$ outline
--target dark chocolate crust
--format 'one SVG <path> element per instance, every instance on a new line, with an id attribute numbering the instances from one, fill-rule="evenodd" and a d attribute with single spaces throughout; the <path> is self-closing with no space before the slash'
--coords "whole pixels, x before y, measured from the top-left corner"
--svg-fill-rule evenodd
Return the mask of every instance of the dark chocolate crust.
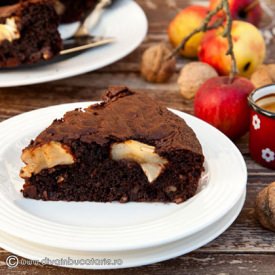
<path id="1" fill-rule="evenodd" d="M 17 27 L 21 37 L 12 41 L 4 40 L 0 41 L 0 67 L 12 67 L 24 64 L 32 64 L 42 60 L 46 60 L 50 59 L 58 54 L 62 48 L 62 41 L 58 31 L 59 17 L 54 9 L 53 2 L 48 0 L 30 0 L 26 1 L 22 1 L 15 5 L 5 6 L 0 8 L 0 23 L 4 24 L 7 18 L 14 18 Z"/>
<path id="2" fill-rule="evenodd" d="M 125 87 L 115 87 L 109 89 L 103 98 L 103 103 L 91 106 L 83 110 L 79 109 L 72 111 L 66 113 L 62 119 L 55 120 L 52 125 L 40 134 L 30 146 L 32 147 L 52 141 L 57 141 L 66 144 L 70 146 L 72 141 L 79 140 L 86 143 L 90 143 L 94 142 L 101 145 L 111 142 L 125 141 L 131 139 L 145 141 L 152 145 L 156 146 L 158 152 L 160 153 L 175 149 L 188 150 L 198 154 L 202 154 L 201 146 L 192 129 L 180 118 L 169 111 L 151 98 L 142 93 L 136 93 L 131 91 Z"/>
<path id="3" fill-rule="evenodd" d="M 108 90 L 103 98 L 103 102 L 89 107 L 84 110 L 79 109 L 66 113 L 62 119 L 56 120 L 32 142 L 26 149 L 35 148 L 51 141 L 57 141 L 70 147 L 76 159 L 76 164 L 59 166 L 50 169 L 46 169 L 26 180 L 23 190 L 24 197 L 47 200 L 100 201 L 104 202 L 117 200 L 122 202 L 135 201 L 181 202 L 191 197 L 195 194 L 202 171 L 204 159 L 201 146 L 193 131 L 183 120 L 143 93 L 136 93 L 125 87 L 115 87 Z M 168 160 L 168 164 L 165 169 L 155 181 L 149 183 L 144 173 L 138 164 L 130 160 L 116 161 L 110 159 L 110 146 L 115 142 L 120 142 L 133 139 L 156 147 L 156 153 Z"/>

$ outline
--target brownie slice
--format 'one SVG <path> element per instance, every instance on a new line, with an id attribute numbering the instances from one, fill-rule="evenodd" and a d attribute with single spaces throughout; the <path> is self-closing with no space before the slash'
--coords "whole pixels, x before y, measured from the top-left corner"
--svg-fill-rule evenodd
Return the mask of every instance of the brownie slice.
<path id="1" fill-rule="evenodd" d="M 32 64 L 42 60 L 46 60 L 50 59 L 59 53 L 62 48 L 62 42 L 58 31 L 59 17 L 54 8 L 52 1 L 44 0 L 30 0 L 28 1 L 22 1 L 17 4 L 0 8 L 0 67 L 11 67 L 23 64 Z"/>
<path id="2" fill-rule="evenodd" d="M 99 0 L 48 0 L 48 2 L 52 2 L 56 11 L 60 17 L 60 21 L 63 23 L 70 23 L 75 22 L 81 20 L 83 16 L 92 11 L 95 7 Z M 6 6 L 15 4 L 26 1 L 26 2 L 30 0 L 0 0 L 0 7 L 2 6 Z"/>
<path id="3" fill-rule="evenodd" d="M 125 87 L 114 87 L 108 89 L 101 104 L 93 105 L 83 110 L 77 109 L 66 113 L 63 118 L 56 120 L 23 150 L 22 159 L 26 165 L 20 172 L 20 176 L 26 180 L 22 190 L 24 197 L 29 198 L 46 200 L 89 201 L 107 202 L 114 201 L 125 202 L 129 201 L 146 202 L 173 202 L 180 203 L 193 196 L 196 192 L 203 167 L 204 158 L 201 146 L 192 129 L 180 118 L 169 111 L 163 106 L 145 94 L 134 92 Z"/>

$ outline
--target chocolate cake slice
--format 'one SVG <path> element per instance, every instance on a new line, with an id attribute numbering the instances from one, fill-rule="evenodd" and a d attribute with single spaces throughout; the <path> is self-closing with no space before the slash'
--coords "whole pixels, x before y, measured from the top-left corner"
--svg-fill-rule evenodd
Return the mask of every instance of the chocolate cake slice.
<path id="1" fill-rule="evenodd" d="M 169 111 L 163 106 L 143 93 L 134 92 L 125 87 L 117 87 L 108 89 L 101 104 L 93 105 L 83 110 L 77 109 L 66 113 L 63 118 L 55 120 L 48 128 L 38 135 L 22 153 L 22 159 L 26 165 L 20 172 L 20 176 L 26 180 L 22 190 L 24 197 L 29 198 L 46 200 L 89 201 L 107 202 L 114 201 L 125 202 L 129 201 L 146 202 L 173 202 L 180 203 L 193 196 L 196 192 L 203 167 L 204 158 L 200 144 L 191 128 L 180 118 Z"/>
<path id="2" fill-rule="evenodd" d="M 81 20 L 83 16 L 92 11 L 100 0 L 47 0 L 53 4 L 56 11 L 60 17 L 60 21 L 63 23 L 70 23 Z M 26 1 L 26 2 L 30 0 L 0 0 L 0 7 L 2 6 L 6 6 L 15 4 Z"/>
<path id="3" fill-rule="evenodd" d="M 56 12 L 52 1 L 46 0 L 30 0 L 28 1 L 22 1 L 17 4 L 0 8 L 0 67 L 11 67 L 23 64 L 32 64 L 42 60 L 46 60 L 50 59 L 59 53 L 62 48 L 62 42 L 58 31 L 59 17 Z"/>

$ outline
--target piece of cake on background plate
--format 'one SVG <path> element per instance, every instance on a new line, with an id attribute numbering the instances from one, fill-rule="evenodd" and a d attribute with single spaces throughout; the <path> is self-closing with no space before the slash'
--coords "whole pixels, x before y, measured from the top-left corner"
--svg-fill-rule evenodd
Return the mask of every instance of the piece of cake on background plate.
<path id="1" fill-rule="evenodd" d="M 58 54 L 62 48 L 62 42 L 58 29 L 59 18 L 51 2 L 46 0 L 30 0 L 28 1 L 23 1 L 17 4 L 0 8 L 0 67 L 14 67 L 23 64 L 33 64 L 43 60 L 48 60 Z"/>
<path id="2" fill-rule="evenodd" d="M 146 202 L 171 202 L 180 203 L 191 197 L 196 193 L 203 168 L 204 158 L 201 146 L 194 132 L 184 121 L 151 98 L 144 93 L 134 92 L 125 87 L 114 87 L 108 89 L 101 104 L 92 105 L 84 110 L 78 109 L 66 113 L 63 118 L 57 119 L 46 129 L 41 133 L 23 150 L 22 159 L 26 166 L 22 168 L 20 175 L 25 181 L 22 192 L 26 198 L 47 200 L 88 201 L 106 202 L 115 201 L 125 202 L 129 201 Z"/>
<path id="3" fill-rule="evenodd" d="M 49 3 L 52 3 L 57 13 L 59 14 L 61 23 L 70 23 L 78 21 L 88 12 L 92 11 L 100 0 L 45 0 Z M 0 7 L 3 6 L 7 6 L 25 2 L 29 2 L 32 0 L 0 0 Z"/>

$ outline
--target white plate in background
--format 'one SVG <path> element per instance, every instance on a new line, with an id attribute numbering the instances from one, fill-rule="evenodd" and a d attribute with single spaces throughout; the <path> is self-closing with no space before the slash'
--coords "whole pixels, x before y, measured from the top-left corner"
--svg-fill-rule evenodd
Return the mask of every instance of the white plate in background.
<path id="1" fill-rule="evenodd" d="M 146 17 L 140 6 L 135 2 L 131 0 L 117 0 L 112 6 L 105 11 L 97 26 L 92 30 L 92 34 L 109 37 L 113 37 L 117 40 L 114 43 L 85 51 L 73 56 L 58 57 L 51 61 L 43 62 L 33 65 L 7 69 L 0 69 L 0 87 L 8 87 L 26 85 L 46 82 L 56 80 L 73 76 L 92 71 L 101 68 L 114 62 L 126 56 L 139 46 L 146 34 L 148 25 Z M 69 36 L 74 33 L 78 25 L 77 22 L 73 24 L 65 25 L 60 26 L 60 31 L 63 38 Z"/>

